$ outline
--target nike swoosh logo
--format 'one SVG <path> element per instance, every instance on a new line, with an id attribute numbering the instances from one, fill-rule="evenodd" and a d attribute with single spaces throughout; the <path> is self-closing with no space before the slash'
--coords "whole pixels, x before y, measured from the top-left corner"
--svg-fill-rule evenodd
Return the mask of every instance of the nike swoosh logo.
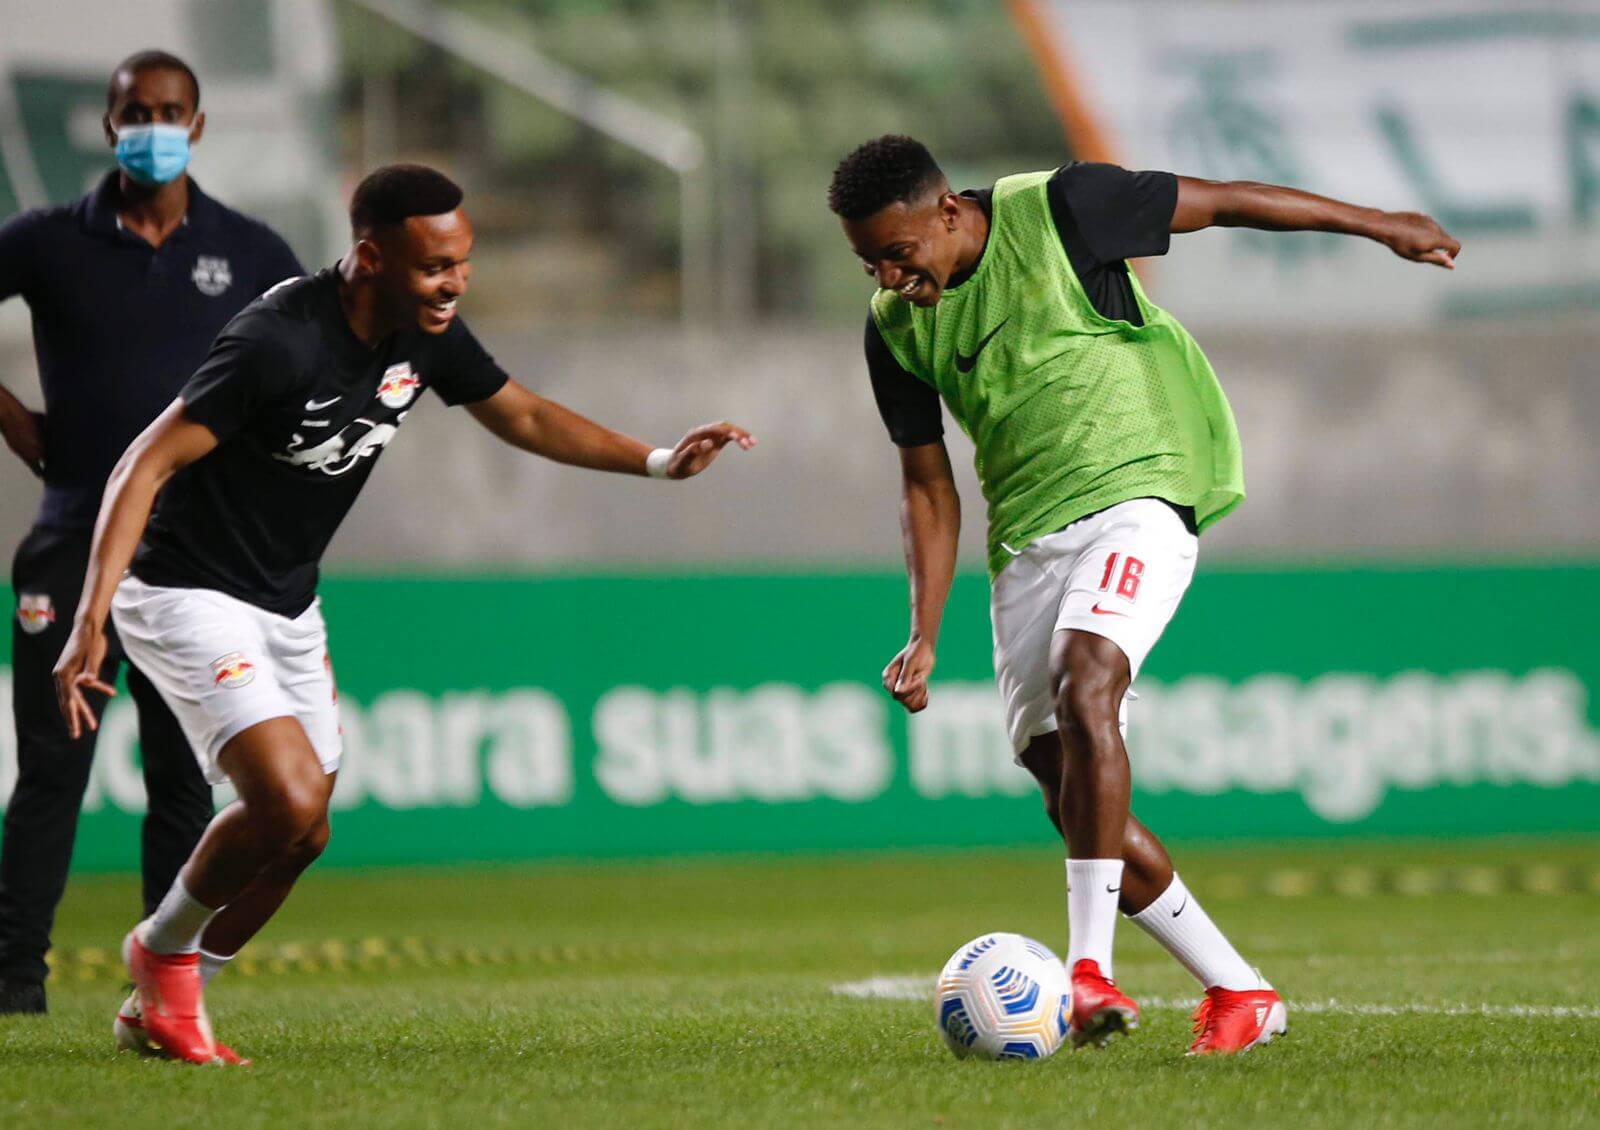
<path id="1" fill-rule="evenodd" d="M 343 396 L 336 396 L 323 401 L 317 401 L 313 399 L 306 401 L 304 407 L 306 411 L 318 411 L 334 404 L 341 400 Z"/>
<path id="2" fill-rule="evenodd" d="M 1175 918 L 1179 916 L 1186 907 L 1188 899 L 1187 895 L 1178 909 L 1172 912 L 1172 917 Z"/>
<path id="3" fill-rule="evenodd" d="M 1091 612 L 1100 615 L 1110 615 L 1121 616 L 1127 618 L 1131 618 L 1130 614 L 1118 611 L 1105 609 L 1101 608 L 1098 603 L 1091 608 Z"/>
<path id="4" fill-rule="evenodd" d="M 979 341 L 973 352 L 969 355 L 963 354 L 957 349 L 955 364 L 958 371 L 964 373 L 970 372 L 974 367 L 981 352 L 994 337 L 1010 321 L 1008 316 Z"/>
<path id="5" fill-rule="evenodd" d="M 1105 890 L 1109 893 L 1116 893 L 1121 891 L 1121 886 L 1114 887 L 1107 885 Z"/>

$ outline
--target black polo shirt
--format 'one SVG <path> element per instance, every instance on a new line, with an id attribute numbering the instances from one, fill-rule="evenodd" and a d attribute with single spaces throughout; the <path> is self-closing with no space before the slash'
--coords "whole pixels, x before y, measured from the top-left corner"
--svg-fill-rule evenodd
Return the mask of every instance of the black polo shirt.
<path id="1" fill-rule="evenodd" d="M 88 528 L 93 526 L 106 479 L 125 448 L 175 397 L 206 356 L 214 337 L 243 307 L 278 281 L 305 273 L 288 245 L 268 227 L 211 199 L 191 178 L 186 220 L 158 249 L 120 226 L 120 175 L 112 170 L 91 193 L 70 205 L 25 212 L 0 225 L 0 300 L 20 294 L 30 307 L 36 356 L 45 403 L 45 492 L 38 523 L 58 528 Z"/>

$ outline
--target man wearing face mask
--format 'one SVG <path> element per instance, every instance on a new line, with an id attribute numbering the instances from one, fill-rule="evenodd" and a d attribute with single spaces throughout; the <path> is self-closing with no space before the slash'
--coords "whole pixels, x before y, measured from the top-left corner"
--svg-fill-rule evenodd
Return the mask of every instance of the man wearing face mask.
<path id="1" fill-rule="evenodd" d="M 119 164 L 88 195 L 70 205 L 26 212 L 0 225 L 0 301 L 19 294 L 30 306 L 45 412 L 34 414 L 0 386 L 0 432 L 11 449 L 45 484 L 37 521 L 18 549 L 14 562 L 13 697 L 19 768 L 0 840 L 0 1012 L 44 1012 L 45 951 L 63 887 L 94 749 L 93 730 L 73 739 L 55 707 L 51 675 L 76 610 L 101 494 L 117 457 L 175 396 L 227 321 L 268 287 L 304 271 L 284 241 L 264 225 L 227 208 L 203 193 L 186 172 L 191 148 L 204 134 L 198 81 L 187 63 L 163 51 L 143 51 L 122 62 L 110 76 L 103 130 Z M 211 795 L 180 727 L 150 682 L 130 664 L 127 683 L 137 710 L 148 807 L 142 834 L 144 910 L 154 909 L 211 818 Z M 101 676 L 112 684 L 123 656 L 119 642 L 111 645 Z"/>

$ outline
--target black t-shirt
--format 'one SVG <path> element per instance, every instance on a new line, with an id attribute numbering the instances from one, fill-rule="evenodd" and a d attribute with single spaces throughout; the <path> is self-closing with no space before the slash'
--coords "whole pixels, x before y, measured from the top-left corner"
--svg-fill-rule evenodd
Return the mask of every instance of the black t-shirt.
<path id="1" fill-rule="evenodd" d="M 209 455 L 178 472 L 162 491 L 132 565 L 133 574 L 153 585 L 210 588 L 291 618 L 308 608 L 314 597 L 320 558 L 388 442 L 425 389 L 434 388 L 448 405 L 477 402 L 497 393 L 508 378 L 458 317 L 441 336 L 407 327 L 370 349 L 353 334 L 340 306 L 336 272 L 332 269 L 276 287 L 239 314 L 218 337 L 209 355 L 181 392 L 186 417 L 208 427 L 221 442 Z"/>
<path id="2" fill-rule="evenodd" d="M 38 522 L 55 528 L 92 529 L 107 476 L 126 447 L 171 401 L 204 358 L 211 343 L 224 325 L 270 286 L 305 273 L 286 243 L 265 225 L 213 200 L 191 179 L 185 221 L 157 248 L 120 226 L 120 175 L 112 170 L 91 193 L 69 205 L 21 213 L 0 225 L 0 300 L 20 294 L 31 310 L 34 345 L 45 406 L 45 492 Z"/>
<path id="3" fill-rule="evenodd" d="M 1177 179 L 1172 173 L 1153 171 L 1132 172 L 1110 164 L 1075 162 L 1060 167 L 1047 184 L 1047 195 L 1053 220 L 1069 260 L 1095 309 L 1105 317 L 1143 324 L 1129 278 L 1125 259 L 1166 254 L 1170 243 L 1170 226 L 1177 199 Z M 944 435 L 939 396 L 932 387 L 900 367 L 869 314 L 866 325 L 865 350 L 875 399 L 892 440 L 902 448 L 937 442 Z M 992 189 L 964 191 L 991 215 Z"/>

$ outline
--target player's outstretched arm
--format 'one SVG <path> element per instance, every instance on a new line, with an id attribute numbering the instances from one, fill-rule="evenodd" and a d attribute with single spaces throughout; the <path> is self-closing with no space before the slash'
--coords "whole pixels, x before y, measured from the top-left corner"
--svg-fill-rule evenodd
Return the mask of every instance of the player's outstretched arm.
<path id="1" fill-rule="evenodd" d="M 482 425 L 508 444 L 562 463 L 600 470 L 644 475 L 652 473 L 650 461 L 653 450 L 648 444 L 610 429 L 534 393 L 510 379 L 496 394 L 466 407 Z M 743 428 L 723 422 L 698 426 L 686 434 L 669 453 L 661 473 L 669 479 L 690 478 L 707 468 L 730 442 L 748 451 L 757 441 Z"/>
<path id="2" fill-rule="evenodd" d="M 934 666 L 938 635 L 955 568 L 960 526 L 960 500 L 945 445 L 942 441 L 901 449 L 902 473 L 901 523 L 911 602 L 911 636 L 904 648 L 893 658 L 881 675 L 885 689 L 912 714 L 926 708 L 928 701 L 928 681 Z"/>
<path id="3" fill-rule="evenodd" d="M 1192 232 L 1215 226 L 1247 227 L 1275 231 L 1321 231 L 1360 236 L 1382 243 L 1403 258 L 1453 269 L 1462 244 L 1444 231 L 1432 217 L 1415 212 L 1390 212 L 1354 205 L 1291 188 L 1253 182 L 1221 182 L 1179 176 L 1177 202 L 1170 229 L 1174 233 Z"/>
<path id="4" fill-rule="evenodd" d="M 110 475 L 94 532 L 84 589 L 70 636 L 53 671 L 58 701 L 72 737 L 77 738 L 85 728 L 98 728 L 84 694 L 87 689 L 114 696 L 116 690 L 99 678 L 107 647 L 105 624 L 115 590 L 140 541 L 159 490 L 176 471 L 208 454 L 217 444 L 216 436 L 206 427 L 185 417 L 183 400 L 175 400 L 129 446 Z"/>

